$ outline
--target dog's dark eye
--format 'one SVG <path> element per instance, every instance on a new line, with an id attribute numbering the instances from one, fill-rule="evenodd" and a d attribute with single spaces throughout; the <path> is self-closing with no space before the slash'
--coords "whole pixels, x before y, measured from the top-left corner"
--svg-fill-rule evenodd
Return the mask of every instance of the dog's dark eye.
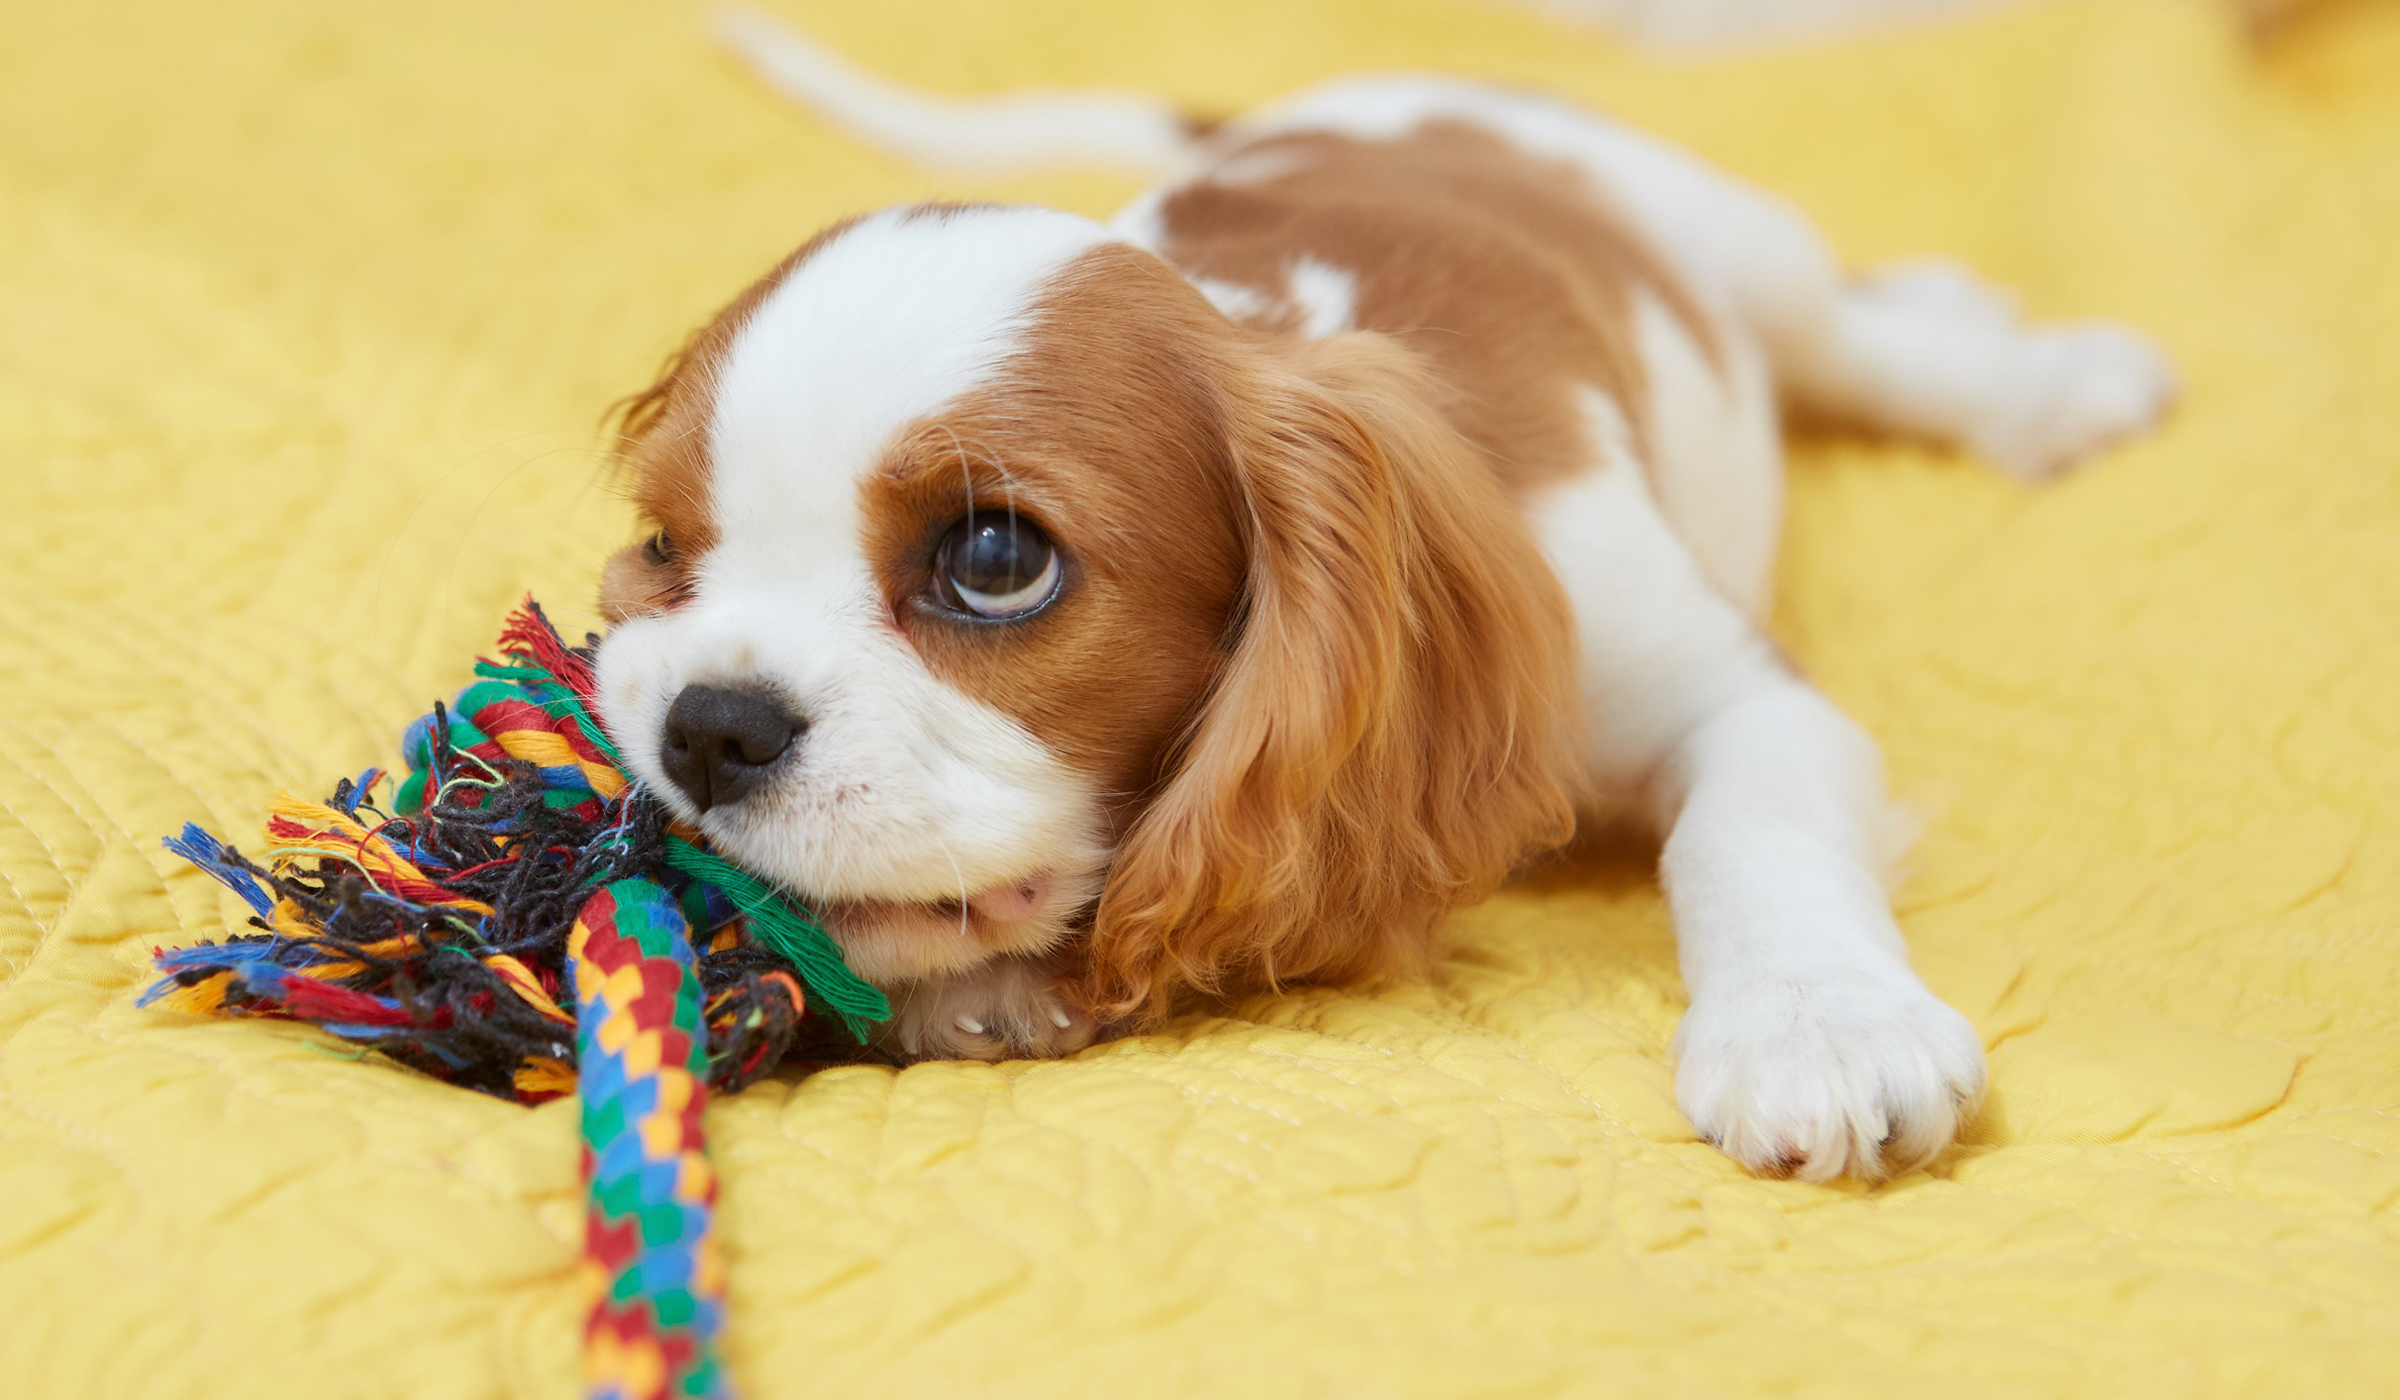
<path id="1" fill-rule="evenodd" d="M 644 556 L 653 565 L 664 567 L 672 564 L 675 556 L 674 541 L 666 530 L 660 529 L 644 542 Z"/>
<path id="2" fill-rule="evenodd" d="M 951 528 L 939 546 L 935 557 L 935 586 L 944 603 L 980 617 L 999 619 L 1024 617 L 1041 609 L 1055 595 L 1062 570 L 1060 556 L 1047 535 L 1033 522 L 1013 515 L 970 515 Z"/>

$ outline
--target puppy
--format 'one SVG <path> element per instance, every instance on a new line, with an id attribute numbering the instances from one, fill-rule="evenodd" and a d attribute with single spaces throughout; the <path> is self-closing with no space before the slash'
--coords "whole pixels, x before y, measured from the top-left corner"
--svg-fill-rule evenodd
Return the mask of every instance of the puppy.
<path id="1" fill-rule="evenodd" d="M 1342 80 L 1205 132 L 1142 99 L 1067 95 L 951 105 L 888 88 L 761 19 L 736 18 L 732 35 L 779 83 L 899 148 L 990 165 L 1060 157 L 1175 169 L 1109 226 L 1040 208 L 923 206 L 857 218 L 821 233 L 733 300 L 625 414 L 625 465 L 652 533 L 605 566 L 602 707 L 632 771 L 735 858 L 805 896 L 860 973 L 893 995 L 892 1047 L 908 1057 L 1056 1056 L 1200 997 L 1423 971 L 1439 919 L 1570 835 L 1578 816 L 1630 806 L 1657 820 L 1690 1007 L 1677 1036 L 1679 1102 L 1699 1132 L 1758 1173 L 1878 1178 L 1923 1163 L 1950 1141 L 1984 1086 L 1977 1034 L 1913 975 L 1881 881 L 1887 819 L 1876 748 L 1762 635 L 1781 500 L 1778 403 L 1967 446 L 2029 481 L 2153 423 L 2172 393 L 2160 357 L 2118 328 L 2023 326 L 2004 295 L 1942 265 L 1849 279 L 1796 213 L 1633 131 L 1545 98 L 1420 76 Z"/>

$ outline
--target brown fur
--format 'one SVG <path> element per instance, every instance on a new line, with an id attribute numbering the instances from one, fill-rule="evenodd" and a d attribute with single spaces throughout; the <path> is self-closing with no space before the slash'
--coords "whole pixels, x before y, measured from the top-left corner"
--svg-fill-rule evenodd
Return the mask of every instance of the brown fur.
<path id="1" fill-rule="evenodd" d="M 972 395 L 908 434 L 860 488 L 868 551 L 900 627 L 932 670 L 950 684 L 1017 720 L 1110 797 L 1120 829 L 1158 781 L 1161 762 L 1223 660 L 1227 621 L 1240 600 L 1243 553 L 1211 360 L 1227 330 L 1190 287 L 1156 260 L 1119 246 L 1086 253 L 1045 296 L 1026 346 L 999 384 Z M 1001 626 L 965 624 L 915 605 L 927 589 L 937 538 L 972 505 L 981 514 L 1016 512 L 1043 527 L 1065 553 L 1069 575 L 1058 601 L 1034 618 Z"/>
<path id="2" fill-rule="evenodd" d="M 1566 600 L 1485 463 L 1427 406 L 1432 381 L 1414 355 L 1386 340 L 1352 336 L 1307 345 L 1251 341 L 1226 365 L 1231 451 L 1248 560 L 1238 638 L 1165 784 L 1121 843 L 1090 932 L 1086 999 L 1104 1013 L 1143 1020 L 1164 1013 L 1183 987 L 1221 993 L 1290 980 L 1351 979 L 1421 967 L 1435 922 L 1458 903 L 1493 888 L 1528 852 L 1562 842 L 1572 830 L 1572 650 Z"/>
<path id="3" fill-rule="evenodd" d="M 1396 141 L 1369 141 L 1323 134 L 1277 135 L 1236 146 L 1221 158 L 1238 177 L 1245 166 L 1270 173 L 1259 179 L 1200 179 L 1169 195 L 1162 208 L 1168 258 L 1198 276 L 1236 283 L 1282 303 L 1291 264 L 1310 256 L 1357 277 L 1356 327 L 1388 333 L 1425 356 L 1434 369 L 1436 402 L 1514 494 L 1575 475 L 1591 464 L 1590 445 L 1577 394 L 1588 385 L 1604 390 L 1626 412 L 1639 457 L 1648 462 L 1648 394 L 1632 328 L 1632 297 L 1638 288 L 1658 296 L 1712 357 L 1718 346 L 1708 321 L 1657 257 L 1620 223 L 1582 172 L 1526 153 L 1491 134 L 1461 123 L 1435 120 Z M 1298 320 L 1289 308 L 1265 324 L 1288 331 Z"/>

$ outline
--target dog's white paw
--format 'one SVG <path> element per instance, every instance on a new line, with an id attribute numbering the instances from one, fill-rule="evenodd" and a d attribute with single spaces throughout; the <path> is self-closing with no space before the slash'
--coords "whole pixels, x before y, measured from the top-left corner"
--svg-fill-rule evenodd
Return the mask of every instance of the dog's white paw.
<path id="1" fill-rule="evenodd" d="M 886 1047 L 911 1060 L 1047 1058 L 1067 1055 L 1090 1044 L 1098 1030 L 1091 1016 L 1064 994 L 1054 971 L 1042 964 L 1004 958 L 951 977 L 907 984 L 891 991 L 894 1015 L 880 1033 Z"/>
<path id="2" fill-rule="evenodd" d="M 2106 447 L 2145 432 L 2161 419 L 2177 395 L 2177 378 L 2164 356 L 2140 335 L 2110 323 L 2085 323 L 2028 330 L 2017 337 L 2004 384 L 1988 417 L 1972 435 L 1972 446 L 2007 473 L 2029 482 L 2049 478 Z"/>
<path id="3" fill-rule="evenodd" d="M 1981 1043 L 1964 1017 L 1926 991 L 1904 967 L 1884 971 L 1837 969 L 1785 975 L 1732 975 L 1694 1003 L 1677 1032 L 1677 1100 L 1700 1134 L 1758 1175 L 1820 1182 L 1844 1175 L 1875 1181 L 1922 1166 L 1949 1144 L 1980 1102 L 1986 1076 Z"/>

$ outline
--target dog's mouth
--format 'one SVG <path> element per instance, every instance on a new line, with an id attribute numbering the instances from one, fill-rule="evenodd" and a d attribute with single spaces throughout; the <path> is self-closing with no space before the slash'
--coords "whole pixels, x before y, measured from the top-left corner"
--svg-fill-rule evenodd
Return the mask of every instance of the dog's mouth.
<path id="1" fill-rule="evenodd" d="M 1055 941 L 1063 921 L 1059 907 L 1060 882 L 1052 872 L 1044 871 L 955 897 L 925 900 L 864 898 L 812 901 L 809 907 L 845 950 L 857 972 L 871 979 L 919 977 L 970 966 L 996 955 L 1039 952 Z"/>
<path id="2" fill-rule="evenodd" d="M 1041 914 L 1055 889 L 1056 879 L 1048 872 L 1040 872 L 1012 882 L 1006 882 L 969 895 L 928 900 L 852 899 L 821 902 L 812 907 L 829 925 L 898 920 L 933 920 L 952 926 L 1005 928 L 1027 922 Z"/>

